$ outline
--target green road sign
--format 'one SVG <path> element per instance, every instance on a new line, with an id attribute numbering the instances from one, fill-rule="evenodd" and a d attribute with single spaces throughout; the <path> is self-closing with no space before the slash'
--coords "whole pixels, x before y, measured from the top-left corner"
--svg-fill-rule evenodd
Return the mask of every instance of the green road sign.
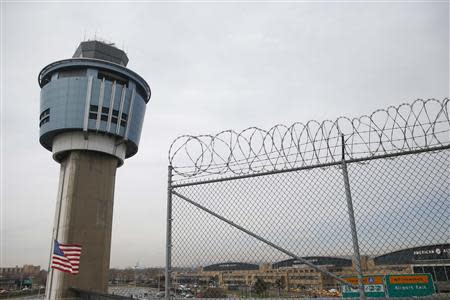
<path id="1" fill-rule="evenodd" d="M 387 291 L 388 296 L 393 298 L 398 297 L 428 296 L 434 294 L 435 292 L 434 286 L 432 278 L 430 274 L 403 274 L 399 275 L 385 275 L 385 283 Z"/>
<path id="2" fill-rule="evenodd" d="M 366 297 L 377 298 L 385 298 L 385 290 L 383 282 L 384 276 L 382 275 L 367 275 L 363 277 L 364 283 L 364 289 Z M 350 286 L 343 284 L 342 287 L 342 298 L 359 298 L 359 290 L 350 287 Z M 341 276 L 344 280 L 354 285 L 358 285 L 358 280 L 356 276 L 351 277 Z"/>

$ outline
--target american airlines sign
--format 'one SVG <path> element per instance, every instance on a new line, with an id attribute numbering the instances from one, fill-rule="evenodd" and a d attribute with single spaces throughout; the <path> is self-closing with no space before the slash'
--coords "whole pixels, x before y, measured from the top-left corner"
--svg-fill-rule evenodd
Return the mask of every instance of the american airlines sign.
<path id="1" fill-rule="evenodd" d="M 423 260 L 444 259 L 450 259 L 450 246 L 446 245 L 442 245 L 444 246 L 432 246 L 425 248 L 418 249 L 414 250 L 413 254 L 415 260 Z"/>

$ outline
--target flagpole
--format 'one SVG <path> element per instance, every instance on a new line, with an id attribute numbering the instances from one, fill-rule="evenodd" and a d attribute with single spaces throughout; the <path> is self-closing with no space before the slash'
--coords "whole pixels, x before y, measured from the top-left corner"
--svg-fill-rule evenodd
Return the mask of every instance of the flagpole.
<path id="1" fill-rule="evenodd" d="M 57 215 L 57 219 L 55 223 L 56 228 L 57 229 L 53 228 L 51 244 L 50 250 L 50 255 L 48 271 L 50 275 L 50 282 L 46 284 L 49 288 L 47 292 L 46 290 L 46 298 L 50 300 L 51 298 L 52 285 L 53 281 L 54 270 L 51 266 L 52 262 L 52 258 L 54 250 L 55 241 L 58 237 L 60 223 L 60 219 L 62 206 L 62 201 L 64 190 L 65 181 L 66 167 L 67 165 L 64 163 L 61 164 L 62 170 L 62 177 L 60 190 L 59 194 L 59 198 L 57 202 L 57 208 L 58 210 Z"/>

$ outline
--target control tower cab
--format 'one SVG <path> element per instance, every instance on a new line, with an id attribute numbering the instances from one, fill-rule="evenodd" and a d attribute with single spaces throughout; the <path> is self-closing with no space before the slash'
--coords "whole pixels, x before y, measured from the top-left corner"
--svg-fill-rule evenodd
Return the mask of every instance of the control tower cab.
<path id="1" fill-rule="evenodd" d="M 40 143 L 47 149 L 53 152 L 53 158 L 60 163 L 69 150 L 87 150 L 107 153 L 117 158 L 119 166 L 123 164 L 124 159 L 132 156 L 137 153 L 143 122 L 146 107 L 151 95 L 150 87 L 142 77 L 127 68 L 128 58 L 125 52 L 109 44 L 97 41 L 89 41 L 81 43 L 72 58 L 55 62 L 43 68 L 39 75 L 39 84 L 41 88 L 40 117 L 39 121 L 40 131 Z"/>

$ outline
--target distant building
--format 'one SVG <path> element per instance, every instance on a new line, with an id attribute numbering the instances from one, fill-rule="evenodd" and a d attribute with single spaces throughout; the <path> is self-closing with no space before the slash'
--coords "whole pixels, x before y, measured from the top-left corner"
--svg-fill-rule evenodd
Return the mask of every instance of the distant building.
<path id="1" fill-rule="evenodd" d="M 4 277 L 8 277 L 25 276 L 25 275 L 30 276 L 38 276 L 41 269 L 40 266 L 28 265 L 24 265 L 20 267 L 16 265 L 15 267 L 0 267 L 0 276 Z"/>
<path id="2" fill-rule="evenodd" d="M 24 275 L 29 275 L 34 277 L 35 276 L 39 275 L 39 274 L 41 270 L 40 266 L 28 265 L 23 265 L 22 269 L 22 273 L 24 273 Z"/>
<path id="3" fill-rule="evenodd" d="M 20 275 L 22 268 L 21 268 L 16 265 L 15 267 L 0 267 L 0 274 L 2 277 L 9 276 Z"/>
<path id="4" fill-rule="evenodd" d="M 339 289 L 340 285 L 335 279 L 304 264 L 300 261 L 295 259 L 289 259 L 270 264 L 266 263 L 260 265 L 238 262 L 228 262 L 210 265 L 194 270 L 173 272 L 173 282 L 180 284 L 214 285 L 227 289 L 236 289 L 236 287 L 251 287 L 258 278 L 273 286 L 278 286 L 288 290 L 294 289 L 305 290 L 320 290 Z M 376 257 L 361 256 L 363 273 L 368 275 L 385 274 L 430 273 L 439 292 L 450 291 L 450 244 L 439 244 L 405 249 L 389 253 Z M 350 275 L 356 275 L 355 267 L 351 259 L 340 257 L 315 256 L 311 257 L 304 257 L 304 259 L 323 269 L 339 276 Z"/>
<path id="5" fill-rule="evenodd" d="M 30 265 L 24 265 L 21 267 L 17 266 L 13 267 L 0 267 L 0 288 L 13 289 L 18 285 L 18 280 L 33 279 L 33 281 L 38 281 L 34 279 L 39 279 L 39 277 L 41 270 L 40 266 Z"/>
<path id="6" fill-rule="evenodd" d="M 438 290 L 441 291 L 450 291 L 450 244 L 436 244 L 419 247 L 409 248 L 385 254 L 374 258 L 372 269 L 380 272 L 384 270 L 403 268 L 407 269 L 411 273 L 426 273 L 431 274 Z"/>

